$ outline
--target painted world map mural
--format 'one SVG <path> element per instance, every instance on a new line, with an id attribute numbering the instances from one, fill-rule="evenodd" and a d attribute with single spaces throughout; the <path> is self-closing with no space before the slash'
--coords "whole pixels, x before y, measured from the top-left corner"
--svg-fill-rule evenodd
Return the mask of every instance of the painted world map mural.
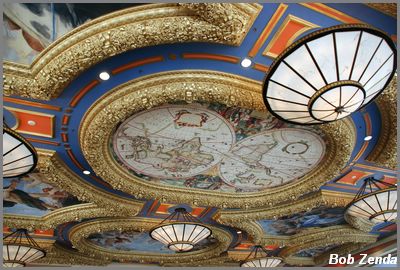
<path id="1" fill-rule="evenodd" d="M 135 114 L 119 126 L 114 135 L 111 146 L 115 158 L 119 164 L 141 179 L 161 184 L 179 187 L 187 187 L 228 192 L 252 192 L 279 186 L 295 181 L 314 168 L 323 158 L 325 151 L 325 144 L 321 133 L 317 128 L 299 129 L 295 126 L 283 123 L 269 114 L 237 107 L 229 107 L 219 104 L 202 104 L 170 104 Z"/>

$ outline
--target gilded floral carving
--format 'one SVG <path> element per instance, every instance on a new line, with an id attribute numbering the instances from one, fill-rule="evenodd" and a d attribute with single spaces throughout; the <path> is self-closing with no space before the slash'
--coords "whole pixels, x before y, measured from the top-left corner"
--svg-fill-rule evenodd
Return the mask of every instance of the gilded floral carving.
<path id="1" fill-rule="evenodd" d="M 379 137 L 378 143 L 370 154 L 367 158 L 367 160 L 375 163 L 378 165 L 386 167 L 395 170 L 397 166 L 397 75 L 395 75 L 391 82 L 376 100 L 378 106 L 381 113 L 382 120 L 381 121 L 381 131 Z"/>
<path id="2" fill-rule="evenodd" d="M 230 45 L 239 45 L 263 6 L 255 4 L 171 4 L 161 4 L 145 5 L 116 12 L 98 18 L 75 29 L 53 43 L 40 54 L 30 66 L 5 62 L 3 68 L 4 94 L 48 100 L 57 97 L 71 81 L 88 68 L 105 59 L 132 49 L 162 44 L 190 42 L 205 42 L 220 43 Z"/>

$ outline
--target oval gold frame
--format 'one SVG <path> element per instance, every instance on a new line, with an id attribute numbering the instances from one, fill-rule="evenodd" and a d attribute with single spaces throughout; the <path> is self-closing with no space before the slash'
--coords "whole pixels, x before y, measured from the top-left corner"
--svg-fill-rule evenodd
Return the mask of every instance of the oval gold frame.
<path id="1" fill-rule="evenodd" d="M 174 263 L 179 260 L 180 263 L 185 263 L 217 257 L 228 249 L 234 237 L 228 232 L 220 228 L 207 224 L 212 230 L 212 236 L 219 241 L 206 248 L 197 251 L 172 254 L 154 253 L 142 251 L 141 252 L 112 250 L 95 245 L 86 239 L 90 234 L 104 232 L 112 230 L 148 232 L 153 227 L 159 224 L 162 220 L 156 219 L 137 217 L 131 218 L 100 218 L 75 225 L 69 232 L 69 238 L 76 249 L 95 258 L 99 258 L 107 260 L 118 260 L 122 262 L 127 261 L 139 261 L 142 263 L 157 263 L 161 264 L 168 263 Z"/>
<path id="2" fill-rule="evenodd" d="M 116 189 L 126 192 L 140 198 L 152 199 L 197 205 L 212 206 L 223 208 L 240 208 L 244 209 L 270 206 L 287 201 L 293 201 L 303 195 L 316 190 L 329 180 L 336 176 L 349 160 L 355 141 L 355 130 L 350 119 L 346 119 L 317 127 L 325 134 L 326 146 L 326 153 L 320 164 L 305 176 L 292 183 L 260 192 L 238 193 L 227 193 L 187 188 L 164 186 L 144 181 L 134 176 L 116 162 L 112 156 L 109 147 L 109 141 L 116 126 L 133 114 L 145 109 L 176 101 L 185 101 L 189 103 L 194 101 L 217 102 L 229 106 L 237 106 L 265 112 L 261 92 L 261 86 L 259 82 L 235 75 L 221 72 L 197 70 L 182 70 L 180 71 L 166 72 L 145 76 L 128 82 L 118 86 L 97 100 L 88 110 L 82 120 L 79 132 L 79 139 L 83 153 L 93 170 Z"/>

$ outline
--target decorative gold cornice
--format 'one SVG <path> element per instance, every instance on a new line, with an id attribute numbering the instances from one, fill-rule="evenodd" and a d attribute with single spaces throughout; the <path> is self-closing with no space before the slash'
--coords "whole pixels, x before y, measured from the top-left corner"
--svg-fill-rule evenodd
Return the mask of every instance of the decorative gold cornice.
<path id="1" fill-rule="evenodd" d="M 347 256 L 347 254 L 350 254 L 355 251 L 366 245 L 366 243 L 346 243 L 328 252 L 322 254 L 318 256 L 313 259 L 315 265 L 326 264 L 329 260 L 330 254 L 339 254 L 339 256 L 343 255 Z"/>
<path id="2" fill-rule="evenodd" d="M 65 207 L 55 210 L 46 215 L 42 217 L 20 215 L 8 214 L 3 214 L 3 223 L 7 226 L 13 228 L 27 228 L 28 230 L 43 229 L 41 230 L 55 228 L 60 224 L 73 221 L 78 221 L 85 218 L 116 216 L 120 214 L 116 211 L 110 211 L 105 208 L 101 208 L 92 203 L 84 203 L 82 204 Z"/>
<path id="3" fill-rule="evenodd" d="M 360 217 L 353 216 L 348 214 L 349 213 L 345 213 L 344 217 L 347 222 L 355 228 L 360 230 L 361 231 L 366 232 L 370 232 L 372 229 L 376 224 L 367 219 Z"/>
<path id="4" fill-rule="evenodd" d="M 100 258 L 93 258 L 75 250 L 68 249 L 57 244 L 55 244 L 47 250 L 47 254 L 45 258 L 36 261 L 30 265 L 34 266 L 36 264 L 43 264 L 56 265 L 54 264 L 63 265 L 69 265 L 67 266 L 76 265 L 104 266 L 110 263 Z"/>
<path id="5" fill-rule="evenodd" d="M 88 213 L 93 212 L 93 217 L 97 214 L 107 213 L 107 216 L 134 216 L 140 211 L 143 206 L 144 202 L 132 199 L 126 199 L 116 195 L 107 192 L 98 188 L 88 183 L 73 172 L 61 159 L 55 151 L 41 149 L 37 149 L 39 157 L 37 168 L 39 172 L 44 174 L 48 183 L 53 184 L 58 187 L 77 197 L 80 201 L 92 203 L 103 209 L 97 209 L 92 205 L 87 205 L 87 208 L 81 213 Z M 59 216 L 55 210 L 54 214 L 49 215 Z M 73 221 L 77 217 L 73 214 L 70 218 L 74 217 Z"/>
<path id="6" fill-rule="evenodd" d="M 272 207 L 267 207 L 256 209 L 228 210 L 229 209 L 220 210 L 214 217 L 215 220 L 222 224 L 240 229 L 247 232 L 253 240 L 254 243 L 264 243 L 264 241 L 270 241 L 269 244 L 286 245 L 291 244 L 290 237 L 278 237 L 271 235 L 266 235 L 262 227 L 257 222 L 258 220 L 271 219 L 277 219 L 283 216 L 290 215 L 304 211 L 308 211 L 319 206 L 336 207 L 344 207 L 352 200 L 353 196 L 343 193 L 336 192 L 332 193 L 324 190 L 320 190 L 295 201 L 288 202 Z"/>
<path id="7" fill-rule="evenodd" d="M 320 229 L 316 229 L 314 233 L 306 232 L 301 233 L 293 236 L 291 240 L 293 244 L 284 248 L 280 253 L 279 256 L 283 257 L 286 263 L 292 264 L 293 263 L 298 264 L 303 262 L 299 262 L 301 261 L 293 262 L 293 255 L 302 250 L 307 249 L 339 244 L 340 245 L 351 243 L 372 243 L 376 241 L 378 235 L 372 235 L 358 230 L 350 227 L 349 225 L 339 225 Z M 340 251 L 340 246 L 337 249 L 336 251 Z M 358 248 L 354 246 L 354 250 Z"/>
<path id="8" fill-rule="evenodd" d="M 142 218 L 136 217 L 134 218 L 101 218 L 81 223 L 70 229 L 69 236 L 70 240 L 76 249 L 94 258 L 101 258 L 107 260 L 118 260 L 122 262 L 137 261 L 141 263 L 158 263 L 162 265 L 166 263 L 189 263 L 217 257 L 226 250 L 227 250 L 232 240 L 232 235 L 226 231 L 214 226 L 208 225 L 212 231 L 212 236 L 218 241 L 208 247 L 197 251 L 175 254 L 168 254 L 134 251 L 129 251 L 111 250 L 95 245 L 85 238 L 94 233 L 99 233 L 113 230 L 128 231 L 134 231 L 147 232 L 153 227 L 159 224 L 160 220 L 156 219 Z"/>
<path id="9" fill-rule="evenodd" d="M 228 45 L 240 45 L 257 16 L 262 9 L 262 5 L 231 3 L 218 4 L 214 3 L 178 4 L 170 3 L 166 4 L 149 4 L 122 10 L 95 19 L 76 28 L 53 43 L 40 54 L 30 66 L 8 62 L 4 62 L 3 67 L 4 95 L 17 95 L 30 98 L 47 100 L 57 97 L 73 79 L 92 66 L 112 56 L 134 49 L 163 44 L 191 42 L 205 42 L 220 43 Z"/>
<path id="10" fill-rule="evenodd" d="M 397 164 L 397 75 L 395 75 L 388 86 L 386 88 L 375 101 L 376 102 L 381 113 L 381 131 L 379 135 L 379 139 L 377 144 L 367 158 L 368 161 L 373 162 L 378 165 L 386 167 L 391 169 L 396 170 Z"/>
<path id="11" fill-rule="evenodd" d="M 219 72 L 191 70 L 164 72 L 135 79 L 119 86 L 110 91 L 95 102 L 87 112 L 83 118 L 79 133 L 81 147 L 85 157 L 95 172 L 116 189 L 132 194 L 138 198 L 155 199 L 162 201 L 171 201 L 196 205 L 213 206 L 224 208 L 239 208 L 246 209 L 272 206 L 289 200 L 295 200 L 300 196 L 316 190 L 327 181 L 336 176 L 345 165 L 349 158 L 355 142 L 355 132 L 349 119 L 325 124 L 318 127 L 324 135 L 326 146 L 326 153 L 319 165 L 302 178 L 294 182 L 260 192 L 232 193 L 185 188 L 163 186 L 141 180 L 116 163 L 109 150 L 109 141 L 115 128 L 118 124 L 139 111 L 175 101 L 186 101 L 190 103 L 195 101 L 216 102 L 229 106 L 237 106 L 262 111 L 266 111 L 262 99 L 260 83 L 235 75 Z"/>
<path id="12" fill-rule="evenodd" d="M 395 18 L 397 18 L 397 3 L 364 3 L 368 6 L 375 9 L 380 11 Z"/>

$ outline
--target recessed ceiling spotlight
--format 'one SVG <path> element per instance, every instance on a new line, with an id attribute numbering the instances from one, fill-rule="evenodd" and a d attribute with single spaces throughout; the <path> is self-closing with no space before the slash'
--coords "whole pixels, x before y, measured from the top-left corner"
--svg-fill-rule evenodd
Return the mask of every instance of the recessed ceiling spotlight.
<path id="1" fill-rule="evenodd" d="M 83 174 L 88 175 L 92 172 L 89 172 L 91 171 L 85 170 L 84 169 Z"/>
<path id="2" fill-rule="evenodd" d="M 242 231 L 237 231 L 237 234 L 242 234 Z"/>
<path id="3" fill-rule="evenodd" d="M 99 78 L 102 80 L 108 80 L 110 78 L 110 74 L 107 72 L 102 72 L 99 74 Z"/>
<path id="4" fill-rule="evenodd" d="M 368 141 L 372 139 L 372 136 L 367 136 L 363 139 L 366 141 Z"/>
<path id="5" fill-rule="evenodd" d="M 27 123 L 29 124 L 27 125 L 34 126 L 36 125 L 36 122 L 32 120 L 29 120 Z"/>
<path id="6" fill-rule="evenodd" d="M 250 59 L 246 58 L 244 58 L 241 62 L 241 66 L 246 68 L 251 66 L 252 62 Z"/>

